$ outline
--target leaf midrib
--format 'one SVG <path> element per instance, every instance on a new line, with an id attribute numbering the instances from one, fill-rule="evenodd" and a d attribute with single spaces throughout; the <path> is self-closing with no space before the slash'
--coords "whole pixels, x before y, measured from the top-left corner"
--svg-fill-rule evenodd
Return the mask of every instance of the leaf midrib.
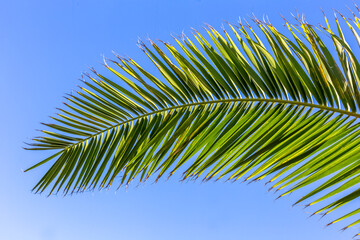
<path id="1" fill-rule="evenodd" d="M 164 112 L 175 109 L 183 108 L 191 106 L 211 104 L 218 103 L 241 102 L 260 102 L 277 103 L 294 105 L 320 109 L 334 112 L 351 116 L 356 118 L 360 118 L 360 114 L 344 110 L 337 108 L 325 106 L 317 104 L 301 102 L 300 101 L 296 101 L 277 99 L 273 99 L 251 98 L 238 98 L 234 99 L 224 99 L 208 101 L 192 103 L 174 106 L 173 107 L 165 108 L 155 111 L 141 115 L 125 121 L 119 123 L 109 127 L 77 142 L 62 149 L 65 150 L 72 147 L 82 143 L 95 136 L 110 130 L 124 124 L 155 114 L 162 112 Z"/>

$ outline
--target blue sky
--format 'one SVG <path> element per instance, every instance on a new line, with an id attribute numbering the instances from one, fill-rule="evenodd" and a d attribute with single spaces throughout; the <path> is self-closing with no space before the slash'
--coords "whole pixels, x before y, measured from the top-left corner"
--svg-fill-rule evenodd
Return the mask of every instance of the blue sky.
<path id="1" fill-rule="evenodd" d="M 307 219 L 309 213 L 300 207 L 290 207 L 298 195 L 274 201 L 275 195 L 268 193 L 262 183 L 248 185 L 237 183 L 180 183 L 175 179 L 155 184 L 148 183 L 139 187 L 132 186 L 126 190 L 91 192 L 66 197 L 38 195 L 31 193 L 31 189 L 47 168 L 40 168 L 25 174 L 21 171 L 44 158 L 46 154 L 22 150 L 23 142 L 39 134 L 34 130 L 41 128 L 40 122 L 47 121 L 49 115 L 53 115 L 63 100 L 64 94 L 72 91 L 79 82 L 80 74 L 92 66 L 100 72 L 106 72 L 101 65 L 103 55 L 111 57 L 113 52 L 130 56 L 146 67 L 149 63 L 136 45 L 138 37 L 172 41 L 170 33 L 179 34 L 189 32 L 191 26 L 199 30 L 206 22 L 219 29 L 224 20 L 235 23 L 239 17 L 268 15 L 274 25 L 281 27 L 282 22 L 279 13 L 290 18 L 290 12 L 298 11 L 305 14 L 310 23 L 323 22 L 321 7 L 330 15 L 332 7 L 346 12 L 346 5 L 352 6 L 352 0 L 253 0 L 249 1 L 233 0 L 103 0 L 21 1 L 1 1 L 0 8 L 0 106 L 1 114 L 0 123 L 2 135 L 0 142 L 1 155 L 0 180 L 0 240 L 35 240 L 116 239 L 137 240 L 194 239 L 287 240 L 320 239 L 335 240 L 350 239 L 358 229 L 350 229 L 343 233 L 339 232 L 341 224 L 323 229 L 329 218 L 321 221 L 316 217 Z"/>

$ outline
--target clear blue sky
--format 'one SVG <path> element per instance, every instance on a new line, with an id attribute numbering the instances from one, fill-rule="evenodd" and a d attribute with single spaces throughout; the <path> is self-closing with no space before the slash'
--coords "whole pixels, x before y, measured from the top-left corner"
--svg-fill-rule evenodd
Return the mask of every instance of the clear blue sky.
<path id="1" fill-rule="evenodd" d="M 67 197 L 57 196 L 34 195 L 30 190 L 44 172 L 45 167 L 26 173 L 21 171 L 45 157 L 47 153 L 36 153 L 23 150 L 24 142 L 38 134 L 35 129 L 41 128 L 40 121 L 47 121 L 63 100 L 62 96 L 76 87 L 81 73 L 92 66 L 101 72 L 106 72 L 101 65 L 102 55 L 112 57 L 112 50 L 130 56 L 147 67 L 148 63 L 136 45 L 137 37 L 159 39 L 172 42 L 171 33 L 189 32 L 190 27 L 201 29 L 204 23 L 208 23 L 219 29 L 224 20 L 236 22 L 239 16 L 245 17 L 254 13 L 261 18 L 266 13 L 274 25 L 281 27 L 280 13 L 288 17 L 295 9 L 306 14 L 308 21 L 314 23 L 323 22 L 320 7 L 330 14 L 332 7 L 346 12 L 346 4 L 352 7 L 352 0 L 167 0 L 100 0 L 8 1 L 3 0 L 0 5 L 0 89 L 1 131 L 0 148 L 1 152 L 0 183 L 0 239 L 5 240 L 90 240 L 137 239 L 157 240 L 204 239 L 208 240 L 227 239 L 256 240 L 302 240 L 306 239 L 349 240 L 358 230 L 351 229 L 343 233 L 338 231 L 341 225 L 336 225 L 323 229 L 329 218 L 319 221 L 318 217 L 307 219 L 309 214 L 300 207 L 290 207 L 298 195 L 274 201 L 275 195 L 268 193 L 262 183 L 248 185 L 237 183 L 180 183 L 175 179 L 157 184 L 148 184 L 138 187 L 132 186 L 127 190 L 83 193 Z"/>

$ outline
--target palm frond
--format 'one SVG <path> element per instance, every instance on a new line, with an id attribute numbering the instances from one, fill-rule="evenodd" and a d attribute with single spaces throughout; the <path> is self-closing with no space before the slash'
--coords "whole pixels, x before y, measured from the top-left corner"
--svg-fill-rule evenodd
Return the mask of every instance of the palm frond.
<path id="1" fill-rule="evenodd" d="M 297 18 L 298 26 L 286 21 L 286 35 L 267 22 L 253 19 L 255 28 L 248 24 L 231 25 L 221 34 L 209 25 L 206 29 L 207 37 L 194 30 L 192 40 L 185 35 L 174 39 L 178 47 L 162 42 L 163 48 L 150 40 L 151 47 L 139 41 L 139 46 L 158 70 L 160 79 L 143 68 L 132 59 L 127 59 L 117 56 L 117 60 L 106 60 L 105 67 L 115 76 L 113 80 L 93 70 L 93 74 L 85 76 L 84 87 L 75 95 L 69 95 L 64 108 L 59 109 L 61 113 L 52 118 L 56 123 L 45 124 L 44 136 L 35 139 L 29 150 L 56 150 L 55 154 L 28 169 L 51 162 L 49 169 L 33 190 L 39 193 L 49 189 L 49 194 L 62 191 L 66 194 L 90 189 L 110 187 L 114 183 L 118 185 L 129 184 L 133 179 L 143 182 L 153 175 L 158 180 L 162 175 L 170 176 L 183 167 L 183 179 L 217 179 L 255 181 L 268 178 L 272 190 L 283 190 L 280 197 L 305 187 L 309 192 L 295 203 L 307 201 L 308 206 L 327 200 L 325 205 L 313 214 L 327 214 L 344 206 L 360 196 L 359 182 L 360 178 L 360 122 L 360 65 L 353 51 L 345 39 L 339 20 L 335 18 L 337 33 L 333 32 L 325 16 L 326 26 L 315 27 Z M 359 19 L 355 14 L 353 20 L 342 18 L 359 44 Z M 358 208 L 330 223 L 334 223 L 360 213 Z M 334 49 L 325 44 L 329 37 L 333 43 Z M 359 219 L 346 227 L 358 224 Z"/>

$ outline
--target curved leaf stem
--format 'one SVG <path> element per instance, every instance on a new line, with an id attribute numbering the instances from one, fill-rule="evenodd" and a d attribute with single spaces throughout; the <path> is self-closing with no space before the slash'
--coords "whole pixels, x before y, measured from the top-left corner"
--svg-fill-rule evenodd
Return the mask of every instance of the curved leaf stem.
<path id="1" fill-rule="evenodd" d="M 298 101 L 285 100 L 279 99 L 272 99 L 250 98 L 238 98 L 234 99 L 225 99 L 208 101 L 192 103 L 180 105 L 162 109 L 141 115 L 114 125 L 92 135 L 86 138 L 79 142 L 73 144 L 64 148 L 66 149 L 70 148 L 87 140 L 99 134 L 110 130 L 124 124 L 161 112 L 165 112 L 171 110 L 186 107 L 199 105 L 203 105 L 217 103 L 243 102 L 260 102 L 277 103 L 294 105 L 299 106 L 303 106 L 313 108 L 317 108 L 323 110 L 332 111 L 338 113 L 343 114 L 357 118 L 360 118 L 360 114 L 340 109 L 332 107 L 325 106 L 311 103 L 306 103 Z"/>

